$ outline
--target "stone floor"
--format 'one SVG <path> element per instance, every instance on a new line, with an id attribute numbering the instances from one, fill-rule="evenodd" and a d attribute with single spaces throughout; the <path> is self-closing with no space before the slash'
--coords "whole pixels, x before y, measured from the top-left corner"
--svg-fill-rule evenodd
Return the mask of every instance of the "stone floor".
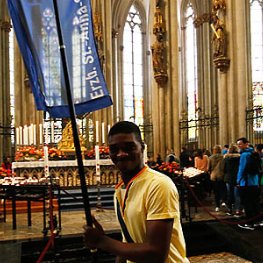
<path id="1" fill-rule="evenodd" d="M 194 256 L 189 258 L 190 262 L 193 263 L 252 263 L 252 262 L 227 252 L 224 252 L 220 253 L 214 253 L 207 255 Z"/>
<path id="2" fill-rule="evenodd" d="M 17 229 L 15 230 L 12 229 L 12 218 L 11 214 L 7 215 L 6 223 L 2 222 L 0 224 L 0 241 L 23 240 L 44 237 L 42 232 L 43 228 L 43 216 L 41 212 L 32 213 L 32 226 L 30 227 L 27 226 L 27 214 L 23 213 L 21 214 L 17 214 Z M 84 211 L 63 211 L 62 214 L 62 228 L 59 235 L 76 235 L 82 233 L 83 227 L 86 221 Z M 93 209 L 92 213 L 96 218 L 103 226 L 105 232 L 110 231 L 120 231 L 120 228 L 115 216 L 114 211 L 109 209 L 99 210 Z M 58 214 L 55 212 L 56 216 Z"/>
<path id="3" fill-rule="evenodd" d="M 17 214 L 17 230 L 12 230 L 12 215 L 8 213 L 6 222 L 0 222 L 0 243 L 4 244 L 15 241 L 20 241 L 37 239 L 43 237 L 43 216 L 41 212 L 32 213 L 32 227 L 27 227 L 27 214 L 23 213 L 21 214 Z M 71 212 L 62 211 L 62 228 L 59 234 L 63 236 L 70 235 L 81 235 L 83 227 L 85 223 L 85 218 L 84 211 L 69 211 Z M 183 224 L 189 222 L 190 216 L 192 222 L 206 220 L 213 220 L 216 218 L 223 221 L 229 218 L 227 217 L 223 208 L 220 212 L 214 212 L 213 201 L 208 199 L 203 203 L 203 207 L 198 207 L 196 212 L 195 208 L 191 208 L 191 213 L 189 218 L 188 209 L 186 212 L 186 217 L 181 220 Z M 251 262 L 230 253 L 224 252 L 214 254 L 195 256 L 190 258 L 191 263 L 203 262 L 208 263 L 214 263 L 233 262 L 242 263 Z M 106 233 L 109 232 L 119 232 L 120 228 L 115 216 L 113 209 L 106 209 L 100 210 L 92 209 L 92 213 L 102 225 Z"/>
<path id="4" fill-rule="evenodd" d="M 16 217 L 17 217 L 17 229 L 15 230 L 12 229 L 12 214 L 7 214 L 6 223 L 0 223 L 0 241 L 17 240 L 21 240 L 31 238 L 39 238 L 43 236 L 42 229 L 43 231 L 43 216 L 42 212 L 33 212 L 32 215 L 32 226 L 30 227 L 27 226 L 27 213 L 18 213 Z M 61 222 L 62 220 L 62 228 L 60 232 L 61 235 L 74 235 L 82 233 L 83 225 L 86 223 L 84 211 L 78 210 L 76 211 L 62 211 Z M 117 221 L 113 209 L 92 209 L 92 213 L 96 218 L 102 225 L 105 231 L 119 231 L 120 229 L 119 225 Z M 214 216 L 215 217 L 224 218 L 226 214 L 222 211 L 218 213 L 213 212 L 213 208 L 211 206 L 211 200 L 208 199 L 204 204 L 203 208 L 199 208 L 195 212 L 195 208 L 191 208 L 190 215 L 192 221 L 212 220 Z M 186 217 L 182 218 L 183 223 L 189 221 L 189 211 L 187 208 L 186 213 Z M 55 210 L 54 214 L 59 215 Z"/>

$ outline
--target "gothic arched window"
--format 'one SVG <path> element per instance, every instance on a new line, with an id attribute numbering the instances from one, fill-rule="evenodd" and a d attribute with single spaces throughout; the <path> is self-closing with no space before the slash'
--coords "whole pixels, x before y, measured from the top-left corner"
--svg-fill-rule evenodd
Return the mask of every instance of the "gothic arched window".
<path id="1" fill-rule="evenodd" d="M 133 3 L 129 11 L 124 28 L 123 41 L 123 87 L 124 109 L 124 119 L 132 121 L 139 125 L 143 125 L 143 115 L 144 111 L 143 106 L 143 38 L 142 31 L 141 27 L 142 23 L 138 9 L 137 9 Z"/>
<path id="2" fill-rule="evenodd" d="M 262 117 L 263 103 L 263 0 L 250 0 L 250 14 L 251 36 L 251 54 L 252 76 L 252 82 L 253 102 L 253 106 L 255 110 L 254 113 L 254 128 L 257 130 L 263 130 L 262 119 L 257 116 L 259 113 Z"/>
<path id="3" fill-rule="evenodd" d="M 43 51 L 43 64 L 45 67 L 44 76 L 46 84 L 46 94 L 47 100 L 50 105 L 48 106 L 52 106 L 60 103 L 61 99 L 61 95 L 56 92 L 59 88 L 61 84 L 59 80 L 60 80 L 60 67 L 58 67 L 59 55 L 57 51 L 58 42 L 56 29 L 54 15 L 51 9 L 46 8 L 43 14 L 43 26 L 42 30 L 43 48 L 42 53 Z"/>
<path id="4" fill-rule="evenodd" d="M 184 66 L 185 64 L 184 71 L 185 69 L 184 80 L 185 85 L 187 100 L 187 110 L 188 122 L 190 123 L 195 120 L 196 120 L 197 116 L 196 117 L 198 106 L 198 95 L 197 72 L 197 56 L 196 31 L 194 27 L 194 10 L 192 4 L 189 2 L 186 7 L 184 14 L 184 44 L 183 42 L 184 50 Z M 188 141 L 195 141 L 197 136 L 197 131 L 196 127 L 192 127 L 195 125 L 189 125 L 193 128 L 188 128 Z"/>

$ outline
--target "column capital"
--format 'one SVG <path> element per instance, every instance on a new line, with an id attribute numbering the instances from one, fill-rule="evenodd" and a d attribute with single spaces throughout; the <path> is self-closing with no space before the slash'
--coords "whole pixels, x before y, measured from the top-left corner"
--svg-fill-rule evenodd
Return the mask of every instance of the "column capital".
<path id="1" fill-rule="evenodd" d="M 8 21 L 1 21 L 0 19 L 0 25 L 1 29 L 2 29 L 6 32 L 10 32 L 12 27 L 11 23 Z"/>

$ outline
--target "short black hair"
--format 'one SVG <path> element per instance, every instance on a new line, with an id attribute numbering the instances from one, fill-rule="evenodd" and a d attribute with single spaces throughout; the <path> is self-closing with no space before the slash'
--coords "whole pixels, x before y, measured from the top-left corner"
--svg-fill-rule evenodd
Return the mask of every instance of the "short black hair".
<path id="1" fill-rule="evenodd" d="M 239 139 L 238 137 L 237 142 L 240 141 L 242 141 L 244 143 L 248 143 L 249 142 L 247 138 L 243 137 L 240 138 Z"/>
<path id="2" fill-rule="evenodd" d="M 262 151 L 263 147 L 263 144 L 257 144 L 256 146 L 256 150 L 261 151 Z"/>
<path id="3" fill-rule="evenodd" d="M 131 133 L 135 134 L 135 135 L 139 142 L 142 142 L 141 132 L 139 128 L 135 123 L 127 121 L 122 121 L 118 122 L 112 126 L 108 134 L 108 138 L 109 137 L 116 134 L 123 133 L 129 134 Z"/>

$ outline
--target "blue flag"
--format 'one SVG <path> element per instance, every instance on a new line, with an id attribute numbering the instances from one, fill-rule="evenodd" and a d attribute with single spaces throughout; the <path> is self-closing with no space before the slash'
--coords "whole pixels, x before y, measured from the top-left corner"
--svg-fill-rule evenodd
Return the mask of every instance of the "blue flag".
<path id="1" fill-rule="evenodd" d="M 55 15 L 54 10 L 53 0 L 8 0 L 8 7 L 18 42 L 29 77 L 36 104 L 38 110 L 48 111 L 51 117 L 58 118 L 70 116 L 60 52 Z M 71 83 L 71 88 L 76 114 L 80 115 L 110 106 L 112 102 L 111 98 L 108 92 L 98 56 L 94 38 L 92 19 L 92 14 L 90 0 L 57 0 L 59 18 L 66 54 L 69 78 Z"/>

